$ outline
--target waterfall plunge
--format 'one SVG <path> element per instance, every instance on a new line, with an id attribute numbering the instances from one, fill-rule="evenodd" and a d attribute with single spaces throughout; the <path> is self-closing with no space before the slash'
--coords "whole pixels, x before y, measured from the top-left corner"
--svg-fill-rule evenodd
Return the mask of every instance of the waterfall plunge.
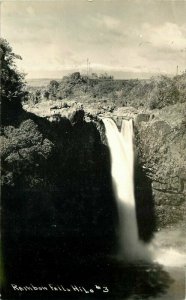
<path id="1" fill-rule="evenodd" d="M 123 120 L 122 125 L 121 132 L 119 132 L 117 127 L 113 120 L 108 118 L 103 119 L 106 130 L 106 134 L 110 151 L 111 157 L 111 170 L 113 186 L 118 207 L 119 221 L 119 257 L 123 258 L 128 261 L 145 260 L 149 260 L 149 254 L 143 242 L 139 240 L 137 223 L 135 202 L 134 191 L 134 183 L 133 175 L 134 161 L 133 138 L 133 127 L 132 120 Z"/>

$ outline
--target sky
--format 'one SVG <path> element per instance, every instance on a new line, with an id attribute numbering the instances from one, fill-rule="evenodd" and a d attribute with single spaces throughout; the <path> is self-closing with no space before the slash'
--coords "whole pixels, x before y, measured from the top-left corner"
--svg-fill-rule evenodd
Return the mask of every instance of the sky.
<path id="1" fill-rule="evenodd" d="M 17 62 L 18 68 L 27 74 L 27 78 L 60 78 L 69 73 L 76 71 L 87 73 L 87 57 L 90 63 L 90 73 L 95 72 L 99 74 L 105 72 L 112 75 L 116 78 L 147 78 L 157 73 L 175 75 L 178 67 L 178 74 L 186 70 L 186 1 L 158 0 L 62 0 L 58 1 L 52 0 L 34 1 L 6 0 L 1 2 L 1 36 L 7 40 L 13 48 L 14 52 L 22 56 L 22 61 Z"/>

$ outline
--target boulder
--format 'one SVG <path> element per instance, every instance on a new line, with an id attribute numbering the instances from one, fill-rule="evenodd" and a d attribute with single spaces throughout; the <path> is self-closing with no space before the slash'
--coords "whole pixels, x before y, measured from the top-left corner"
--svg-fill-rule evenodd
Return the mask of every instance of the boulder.
<path id="1" fill-rule="evenodd" d="M 138 114 L 135 120 L 137 123 L 144 122 L 148 122 L 150 118 L 150 114 L 149 114 L 142 113 Z"/>

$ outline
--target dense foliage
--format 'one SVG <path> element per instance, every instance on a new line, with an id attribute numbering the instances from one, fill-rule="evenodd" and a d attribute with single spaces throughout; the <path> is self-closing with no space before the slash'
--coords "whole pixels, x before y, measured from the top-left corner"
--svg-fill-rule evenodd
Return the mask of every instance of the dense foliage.
<path id="1" fill-rule="evenodd" d="M 48 86 L 41 89 L 40 97 L 38 99 L 38 95 L 34 94 L 35 103 L 42 100 L 60 100 L 65 99 L 69 100 L 71 99 L 90 104 L 101 102 L 113 104 L 117 107 L 126 106 L 132 106 L 136 108 L 143 107 L 151 109 L 161 109 L 164 107 L 178 103 L 182 103 L 186 101 L 186 73 L 171 78 L 167 76 L 163 75 L 141 80 L 136 79 L 126 80 L 115 80 L 110 76 L 99 76 L 93 73 L 93 75 L 88 77 L 81 75 L 78 71 L 68 76 L 63 77 L 61 81 L 52 80 Z"/>
<path id="2" fill-rule="evenodd" d="M 13 117 L 11 116 L 21 108 L 21 102 L 26 93 L 24 89 L 25 84 L 24 83 L 24 75 L 17 70 L 15 62 L 16 59 L 21 59 L 21 57 L 15 54 L 12 49 L 8 43 L 5 39 L 0 39 L 0 75 L 1 79 L 0 92 L 1 100 L 2 118 L 2 122 L 8 122 L 9 119 Z"/>

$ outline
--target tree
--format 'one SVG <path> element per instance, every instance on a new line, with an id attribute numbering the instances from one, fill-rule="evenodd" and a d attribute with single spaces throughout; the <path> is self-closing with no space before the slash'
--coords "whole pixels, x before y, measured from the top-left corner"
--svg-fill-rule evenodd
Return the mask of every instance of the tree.
<path id="1" fill-rule="evenodd" d="M 81 79 L 81 77 L 80 72 L 75 72 L 71 74 L 70 77 L 72 81 L 77 81 Z"/>
<path id="2" fill-rule="evenodd" d="M 92 73 L 91 76 L 92 79 L 98 79 L 98 77 L 97 73 Z"/>
<path id="3" fill-rule="evenodd" d="M 115 78 L 111 75 L 109 75 L 105 72 L 106 73 L 100 74 L 99 79 L 112 80 Z"/>
<path id="4" fill-rule="evenodd" d="M 24 75 L 18 71 L 15 62 L 16 59 L 21 59 L 21 57 L 13 52 L 9 44 L 6 40 L 1 38 L 0 41 L 0 76 L 1 80 L 0 85 L 0 91 L 1 107 L 2 113 L 1 118 L 2 124 L 8 122 L 15 117 L 22 107 L 21 102 L 25 95 L 26 95 L 26 91 L 24 91 L 25 82 L 24 81 Z"/>
<path id="5" fill-rule="evenodd" d="M 48 89 L 48 91 L 51 95 L 52 97 L 56 97 L 57 91 L 58 91 L 59 83 L 59 82 L 55 80 L 51 80 L 53 81 L 50 81 Z"/>
<path id="6" fill-rule="evenodd" d="M 50 94 L 46 89 L 44 92 L 44 96 L 48 101 Z"/>

